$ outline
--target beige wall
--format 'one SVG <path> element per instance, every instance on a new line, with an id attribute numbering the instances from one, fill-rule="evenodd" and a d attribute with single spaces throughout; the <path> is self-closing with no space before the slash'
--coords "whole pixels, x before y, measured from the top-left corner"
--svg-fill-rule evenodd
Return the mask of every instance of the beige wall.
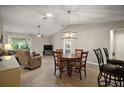
<path id="1" fill-rule="evenodd" d="M 63 40 L 61 38 L 61 33 L 60 32 L 55 34 L 50 38 L 51 45 L 52 44 L 54 49 L 61 48 L 63 48 Z"/>
<path id="2" fill-rule="evenodd" d="M 109 48 L 110 44 L 109 45 L 110 37 L 110 32 L 109 32 L 111 29 L 124 28 L 124 22 L 113 22 L 109 23 L 101 23 L 95 24 L 79 25 L 72 26 L 71 25 L 70 30 L 75 32 L 75 30 L 78 34 L 78 39 L 77 39 L 75 44 L 76 46 L 76 48 L 83 48 L 84 50 L 88 50 L 89 52 L 88 61 L 93 62 L 97 62 L 96 59 L 96 57 L 93 52 L 93 49 L 97 48 L 101 48 L 105 47 Z M 51 41 L 54 46 L 54 48 L 61 48 L 63 47 L 62 43 L 63 43 L 61 39 L 61 32 L 60 32 L 56 34 L 51 37 Z"/>
<path id="3" fill-rule="evenodd" d="M 47 38 L 43 37 L 39 38 L 34 36 L 32 36 L 32 50 L 37 52 L 38 53 L 44 54 L 43 53 L 43 46 L 46 44 L 51 44 L 49 38 L 45 37 Z"/>
<path id="4" fill-rule="evenodd" d="M 42 54 L 43 49 L 43 45 L 46 44 L 50 44 L 49 38 L 45 37 L 39 38 L 33 35 L 25 34 L 16 33 L 8 32 L 4 32 L 4 44 L 7 43 L 8 43 L 9 36 L 10 37 L 23 38 L 27 38 L 31 39 L 31 45 L 32 51 L 34 51 L 38 53 Z"/>

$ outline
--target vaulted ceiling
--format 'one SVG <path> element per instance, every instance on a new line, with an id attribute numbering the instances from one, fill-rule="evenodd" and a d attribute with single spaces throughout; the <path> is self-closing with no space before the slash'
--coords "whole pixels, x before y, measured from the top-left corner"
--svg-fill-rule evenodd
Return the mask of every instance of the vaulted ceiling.
<path id="1" fill-rule="evenodd" d="M 124 19 L 124 6 L 118 5 L 113 5 L 109 6 L 105 5 L 29 5 L 25 6 L 25 5 L 10 6 L 4 5 L 6 6 L 0 6 L 0 13 L 2 16 L 4 27 L 4 31 L 22 33 L 24 33 L 36 35 L 38 33 L 38 29 L 37 27 L 40 23 L 41 27 L 41 33 L 45 36 L 50 36 L 55 33 L 59 31 L 63 28 L 68 25 L 82 24 L 97 23 L 108 22 L 119 21 L 123 21 Z M 48 17 L 47 18 L 46 13 L 50 13 L 53 14 L 53 17 Z M 71 11 L 70 15 L 66 12 L 69 10 Z"/>

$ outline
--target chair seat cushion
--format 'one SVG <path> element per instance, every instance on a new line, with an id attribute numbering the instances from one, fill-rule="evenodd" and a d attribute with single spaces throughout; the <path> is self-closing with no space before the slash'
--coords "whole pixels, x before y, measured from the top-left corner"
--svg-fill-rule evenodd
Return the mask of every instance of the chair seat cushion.
<path id="1" fill-rule="evenodd" d="M 112 63 L 110 64 L 118 65 L 122 66 L 124 62 L 124 61 L 115 59 L 107 59 L 107 63 Z"/>
<path id="2" fill-rule="evenodd" d="M 63 67 L 67 66 L 67 64 L 63 62 L 61 65 L 59 61 L 58 63 L 55 64 L 59 67 Z"/>
<path id="3" fill-rule="evenodd" d="M 109 74 L 114 75 L 122 76 L 124 74 L 124 70 L 118 66 L 116 65 L 108 64 L 106 64 L 102 66 L 101 69 L 102 71 Z"/>
<path id="4" fill-rule="evenodd" d="M 84 65 L 82 62 L 80 66 L 80 62 L 74 62 L 70 65 L 73 67 L 77 68 L 81 68 L 85 67 L 85 63 Z"/>

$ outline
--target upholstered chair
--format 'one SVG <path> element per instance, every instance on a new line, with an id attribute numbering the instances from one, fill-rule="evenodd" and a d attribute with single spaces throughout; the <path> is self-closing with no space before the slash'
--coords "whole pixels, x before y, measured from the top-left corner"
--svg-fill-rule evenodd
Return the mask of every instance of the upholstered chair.
<path id="1" fill-rule="evenodd" d="M 18 50 L 16 56 L 18 60 L 19 64 L 25 68 L 32 69 L 34 69 L 41 66 L 42 58 L 40 55 L 36 56 L 31 56 L 30 51 L 28 50 Z"/>

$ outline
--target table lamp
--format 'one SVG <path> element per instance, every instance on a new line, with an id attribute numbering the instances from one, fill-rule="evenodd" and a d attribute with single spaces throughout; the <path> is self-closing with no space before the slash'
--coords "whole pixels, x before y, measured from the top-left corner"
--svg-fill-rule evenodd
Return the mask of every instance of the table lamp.
<path id="1" fill-rule="evenodd" d="M 13 49 L 11 45 L 11 44 L 8 43 L 4 45 L 4 49 L 6 50 L 6 54 L 8 54 L 9 55 L 11 50 Z"/>

